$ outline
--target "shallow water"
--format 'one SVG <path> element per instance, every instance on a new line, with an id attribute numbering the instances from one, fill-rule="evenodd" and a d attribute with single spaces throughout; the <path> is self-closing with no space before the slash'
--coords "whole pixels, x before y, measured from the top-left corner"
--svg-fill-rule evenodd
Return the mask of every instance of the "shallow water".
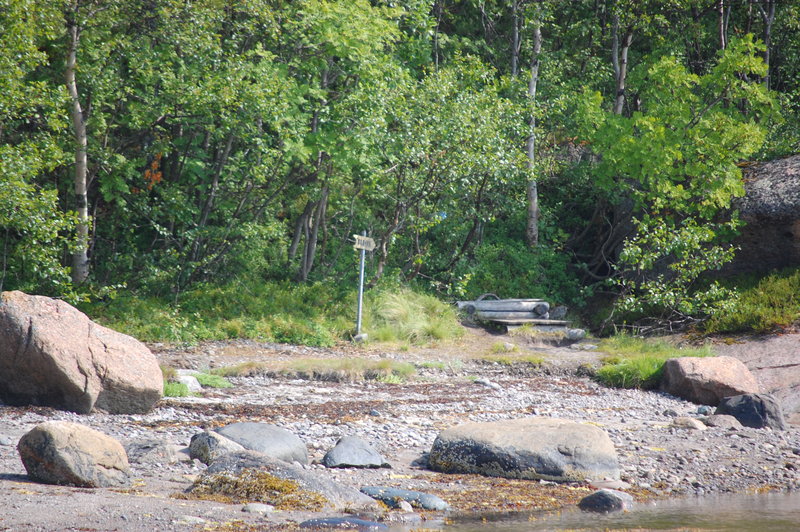
<path id="1" fill-rule="evenodd" d="M 491 515 L 478 519 L 456 518 L 452 526 L 447 526 L 441 529 L 450 532 L 473 532 L 491 530 L 514 532 L 542 530 L 623 530 L 627 529 L 648 530 L 688 530 L 730 532 L 777 532 L 800 531 L 800 492 L 753 495 L 733 495 L 670 500 L 636 505 L 631 511 L 611 514 L 594 514 L 572 509 L 555 514 L 531 514 Z"/>

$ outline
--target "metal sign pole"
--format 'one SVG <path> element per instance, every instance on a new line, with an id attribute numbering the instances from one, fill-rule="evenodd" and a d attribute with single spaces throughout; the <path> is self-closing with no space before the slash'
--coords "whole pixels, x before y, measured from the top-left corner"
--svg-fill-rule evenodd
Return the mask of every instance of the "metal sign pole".
<path id="1" fill-rule="evenodd" d="M 365 263 L 365 255 L 366 251 L 371 251 L 375 249 L 376 245 L 373 239 L 366 236 L 367 232 L 363 230 L 362 235 L 353 234 L 355 244 L 353 248 L 360 251 L 360 264 L 357 311 L 357 317 L 355 341 L 366 341 L 367 335 L 361 333 L 364 283 Z"/>
<path id="2" fill-rule="evenodd" d="M 361 334 L 362 318 L 363 296 L 365 265 L 365 257 L 366 249 L 360 249 L 360 269 L 359 280 L 358 297 L 357 312 L 356 335 L 359 338 Z M 366 231 L 364 231 L 362 236 L 366 236 Z"/>

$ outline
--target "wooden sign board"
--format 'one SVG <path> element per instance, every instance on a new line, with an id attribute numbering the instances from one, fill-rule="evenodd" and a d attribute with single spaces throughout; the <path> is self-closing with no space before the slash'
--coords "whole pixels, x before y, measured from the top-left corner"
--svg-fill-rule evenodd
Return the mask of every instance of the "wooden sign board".
<path id="1" fill-rule="evenodd" d="M 374 250 L 376 246 L 375 242 L 372 238 L 360 235 L 353 235 L 355 242 L 354 249 L 362 249 L 366 251 L 370 251 Z"/>

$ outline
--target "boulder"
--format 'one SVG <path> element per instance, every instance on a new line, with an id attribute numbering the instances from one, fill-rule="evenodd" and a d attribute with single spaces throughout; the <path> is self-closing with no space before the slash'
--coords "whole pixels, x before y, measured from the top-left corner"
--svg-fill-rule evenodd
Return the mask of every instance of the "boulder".
<path id="1" fill-rule="evenodd" d="M 80 424 L 57 421 L 50 421 L 37 426 L 22 437 L 18 444 L 18 451 L 28 475 L 34 480 L 49 484 L 71 485 L 90 488 L 127 486 L 130 482 L 130 471 L 127 457 L 122 445 L 116 440 L 100 432 Z"/>
<path id="2" fill-rule="evenodd" d="M 741 430 L 743 426 L 734 416 L 728 415 L 717 415 L 715 414 L 702 418 L 702 421 L 706 426 L 720 429 L 731 430 Z"/>
<path id="3" fill-rule="evenodd" d="M 323 498 L 326 502 L 325 506 L 334 510 L 355 509 L 375 510 L 379 507 L 373 499 L 352 488 L 338 484 L 302 467 L 250 450 L 229 453 L 219 458 L 212 463 L 201 478 L 219 474 L 232 475 L 237 475 L 246 470 L 253 470 L 266 472 L 275 477 L 296 483 L 300 489 L 317 494 Z"/>
<path id="4" fill-rule="evenodd" d="M 734 356 L 745 364 L 760 384 L 760 392 L 770 394 L 780 403 L 785 415 L 789 416 L 790 420 L 794 417 L 794 423 L 800 424 L 800 357 L 796 356 L 800 348 L 800 334 L 792 334 L 771 335 L 747 338 L 745 342 L 728 344 L 722 343 L 715 346 L 715 350 L 722 355 Z"/>
<path id="5" fill-rule="evenodd" d="M 200 383 L 196 377 L 191 375 L 178 375 L 177 382 L 185 385 L 190 393 L 197 393 L 202 391 L 202 387 Z"/>
<path id="6" fill-rule="evenodd" d="M 160 398 L 163 390 L 163 377 L 156 358 L 145 345 L 131 337 L 95 324 L 86 315 L 64 302 L 41 296 L 32 296 L 15 291 L 1 293 L 0 298 L 0 399 L 9 404 L 21 405 L 30 404 L 50 406 L 85 414 L 95 409 L 117 414 L 136 414 L 148 412 Z"/>
<path id="7" fill-rule="evenodd" d="M 578 504 L 580 509 L 586 511 L 605 513 L 617 511 L 628 510 L 632 507 L 633 501 L 633 497 L 627 493 L 611 489 L 603 489 L 583 498 Z"/>
<path id="8" fill-rule="evenodd" d="M 228 425 L 214 430 L 218 433 L 239 444 L 246 449 L 256 451 L 287 462 L 297 461 L 301 464 L 308 464 L 308 454 L 306 446 L 299 437 L 285 429 L 271 424 L 251 422 L 242 422 Z"/>
<path id="9" fill-rule="evenodd" d="M 192 436 L 189 447 L 189 454 L 192 459 L 199 459 L 203 464 L 209 465 L 218 458 L 230 452 L 236 452 L 246 450 L 243 446 L 228 438 L 216 432 L 205 431 Z"/>
<path id="10" fill-rule="evenodd" d="M 165 442 L 152 440 L 150 441 L 128 442 L 124 446 L 129 462 L 135 464 L 154 464 L 158 465 L 173 464 L 180 462 L 182 454 L 181 452 L 182 448 L 176 445 L 170 444 Z"/>
<path id="11" fill-rule="evenodd" d="M 437 436 L 428 458 L 429 466 L 434 470 L 451 473 L 474 473 L 497 477 L 562 481 L 581 481 L 585 479 L 619 479 L 620 472 L 615 449 L 608 435 L 598 427 L 560 419 L 546 418 L 524 418 L 497 422 L 469 423 L 445 430 Z"/>
<path id="12" fill-rule="evenodd" d="M 340 439 L 333 448 L 326 453 L 322 461 L 323 465 L 330 468 L 345 468 L 349 467 L 358 468 L 370 468 L 391 467 L 381 455 L 365 441 L 355 436 L 345 436 Z"/>
<path id="13" fill-rule="evenodd" d="M 726 398 L 717 407 L 715 414 L 720 415 L 727 414 L 735 417 L 744 427 L 759 428 L 769 427 L 775 430 L 785 430 L 787 427 L 780 404 L 771 396 L 767 394 L 743 394 Z"/>
<path id="14" fill-rule="evenodd" d="M 434 495 L 422 492 L 390 487 L 376 486 L 365 486 L 361 488 L 361 492 L 373 498 L 382 502 L 387 506 L 391 508 L 400 508 L 402 502 L 406 502 L 415 507 L 426 510 L 441 511 L 446 510 L 450 507 L 446 502 L 439 497 Z"/>
<path id="15" fill-rule="evenodd" d="M 735 358 L 722 356 L 718 357 L 685 357 L 666 360 L 664 367 L 664 373 L 661 386 L 662 390 L 670 394 L 696 403 L 716 406 L 722 398 L 730 396 L 748 393 L 759 393 L 759 387 L 756 380 L 744 364 Z"/>

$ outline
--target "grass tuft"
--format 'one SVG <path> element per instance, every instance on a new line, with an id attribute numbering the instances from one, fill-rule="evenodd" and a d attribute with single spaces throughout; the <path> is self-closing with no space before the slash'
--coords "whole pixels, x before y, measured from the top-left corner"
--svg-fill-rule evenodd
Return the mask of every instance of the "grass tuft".
<path id="1" fill-rule="evenodd" d="M 696 348 L 681 348 L 661 338 L 649 339 L 638 338 L 625 335 L 618 335 L 601 341 L 600 349 L 607 354 L 603 361 L 603 366 L 597 370 L 595 376 L 602 383 L 608 386 L 626 388 L 655 389 L 660 384 L 663 373 L 664 364 L 667 359 L 685 357 L 698 357 L 715 356 L 714 352 L 707 346 Z"/>
<path id="2" fill-rule="evenodd" d="M 211 373 L 199 373 L 194 375 L 201 386 L 205 387 L 221 389 L 222 388 L 230 388 L 234 385 L 223 376 Z"/>
<path id="3" fill-rule="evenodd" d="M 545 358 L 543 356 L 535 354 L 526 354 L 522 355 L 514 354 L 489 354 L 477 357 L 478 361 L 489 364 L 498 364 L 504 366 L 524 365 L 537 366 L 541 366 L 544 362 Z"/>
<path id="4" fill-rule="evenodd" d="M 187 397 L 192 395 L 187 385 L 183 383 L 170 381 L 165 381 L 164 384 L 163 397 Z"/>
<path id="5" fill-rule="evenodd" d="M 381 342 L 407 342 L 415 345 L 458 338 L 464 333 L 458 321 L 455 309 L 432 296 L 401 288 L 397 290 L 380 292 L 372 296 L 368 310 L 368 329 L 373 340 Z"/>

